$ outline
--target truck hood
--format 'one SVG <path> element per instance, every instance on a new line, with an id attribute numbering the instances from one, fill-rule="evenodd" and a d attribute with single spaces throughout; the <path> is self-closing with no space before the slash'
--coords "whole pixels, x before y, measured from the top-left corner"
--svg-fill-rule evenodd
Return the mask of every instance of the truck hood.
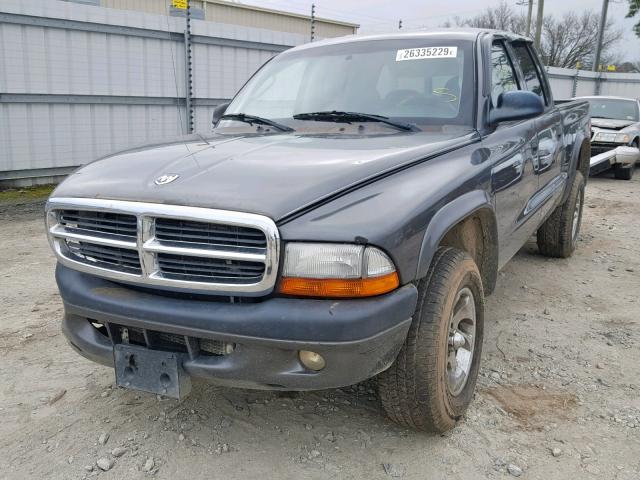
<path id="1" fill-rule="evenodd" d="M 626 120 L 607 119 L 599 118 L 592 118 L 591 121 L 592 126 L 604 129 L 617 130 L 627 127 L 631 125 L 636 121 Z"/>
<path id="2" fill-rule="evenodd" d="M 285 134 L 267 135 L 214 135 L 208 138 L 192 135 L 185 141 L 149 146 L 109 156 L 86 165 L 67 178 L 52 194 L 56 197 L 95 198 L 195 206 L 262 214 L 277 220 L 329 197 L 405 165 L 469 143 L 474 137 L 473 131 L 452 133 L 430 132 L 387 134 L 371 136 L 355 135 L 314 136 Z M 155 182 L 163 175 L 178 177 L 169 183 L 160 186 Z"/>

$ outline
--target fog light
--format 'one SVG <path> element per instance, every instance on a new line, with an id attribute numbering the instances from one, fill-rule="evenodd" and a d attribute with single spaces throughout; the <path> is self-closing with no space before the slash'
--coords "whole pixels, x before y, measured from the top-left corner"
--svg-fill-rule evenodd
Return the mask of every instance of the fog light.
<path id="1" fill-rule="evenodd" d="M 307 368 L 311 370 L 318 371 L 322 370 L 326 364 L 325 359 L 319 354 L 315 352 L 303 350 L 299 350 L 299 358 L 302 364 Z"/>

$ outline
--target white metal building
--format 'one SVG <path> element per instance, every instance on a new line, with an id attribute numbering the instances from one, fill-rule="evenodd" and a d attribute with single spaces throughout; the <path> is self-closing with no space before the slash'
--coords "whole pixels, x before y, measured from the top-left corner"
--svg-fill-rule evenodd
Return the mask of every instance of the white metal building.
<path id="1" fill-rule="evenodd" d="M 224 0 L 190 0 L 192 15 L 196 18 L 221 23 L 307 35 L 309 34 L 310 16 L 278 10 L 271 9 Z M 90 2 L 104 7 L 145 12 L 155 14 L 165 14 L 169 12 L 176 15 L 183 14 L 171 6 L 171 0 L 75 0 L 85 3 Z M 318 37 L 328 38 L 353 34 L 357 33 L 358 25 L 324 18 L 316 18 L 315 31 Z"/>

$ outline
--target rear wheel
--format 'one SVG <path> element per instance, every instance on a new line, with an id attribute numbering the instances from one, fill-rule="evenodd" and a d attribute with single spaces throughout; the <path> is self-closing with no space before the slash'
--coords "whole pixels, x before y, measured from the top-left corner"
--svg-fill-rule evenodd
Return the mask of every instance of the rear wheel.
<path id="1" fill-rule="evenodd" d="M 581 224 L 584 196 L 585 183 L 581 172 L 576 172 L 571 190 L 568 197 L 563 204 L 559 205 L 551 215 L 538 230 L 537 235 L 537 243 L 540 253 L 546 256 L 553 257 L 566 258 L 572 255 L 575 250 Z"/>
<path id="2" fill-rule="evenodd" d="M 477 378 L 482 347 L 484 316 L 484 295 L 481 278 L 475 263 L 468 254 L 460 250 L 446 247 L 438 249 L 427 276 L 418 283 L 419 297 L 413 320 L 404 345 L 392 366 L 378 376 L 378 386 L 383 407 L 391 419 L 398 424 L 420 430 L 443 432 L 452 428 L 465 412 L 472 399 Z"/>

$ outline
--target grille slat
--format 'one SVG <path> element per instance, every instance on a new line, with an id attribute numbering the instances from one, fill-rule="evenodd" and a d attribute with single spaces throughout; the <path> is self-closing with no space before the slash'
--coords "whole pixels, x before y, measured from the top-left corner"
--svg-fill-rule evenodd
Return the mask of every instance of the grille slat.
<path id="1" fill-rule="evenodd" d="M 129 237 L 135 237 L 137 232 L 137 218 L 133 215 L 104 212 L 76 210 L 60 210 L 60 224 L 66 228 L 74 231 L 85 232 L 96 232 Z"/>
<path id="2" fill-rule="evenodd" d="M 193 243 L 203 245 L 228 246 L 228 245 L 238 243 L 238 240 L 234 238 L 217 236 L 207 236 L 179 233 L 168 233 L 164 232 L 156 235 L 159 240 L 167 241 Z M 245 238 L 242 241 L 242 247 L 248 248 L 264 248 L 265 240 Z"/>
<path id="3" fill-rule="evenodd" d="M 246 227 L 172 219 L 162 218 L 157 218 L 155 224 L 155 235 L 159 240 L 190 243 L 194 243 L 237 248 L 266 248 L 266 237 L 262 231 Z"/>
<path id="4" fill-rule="evenodd" d="M 258 230 L 253 229 L 246 227 L 241 227 L 218 224 L 210 224 L 202 222 L 196 222 L 172 219 L 158 218 L 156 223 L 162 230 L 179 232 L 188 231 L 200 232 L 205 231 L 223 233 L 234 236 L 242 236 L 264 238 L 264 234 Z"/>
<path id="5" fill-rule="evenodd" d="M 115 247 L 92 244 L 67 240 L 65 243 L 70 253 L 83 263 L 96 266 L 102 268 L 107 268 L 119 270 L 129 273 L 141 274 L 141 267 L 139 257 L 136 251 Z"/>
<path id="6" fill-rule="evenodd" d="M 113 251 L 116 250 L 112 247 L 104 246 L 95 244 L 91 244 L 83 242 L 79 242 L 82 251 L 88 254 L 90 253 L 98 255 L 111 256 L 117 257 L 129 261 L 139 262 L 139 257 L 137 251 L 125 249 L 120 249 L 116 252 Z"/>
<path id="7" fill-rule="evenodd" d="M 66 223 L 72 223 L 81 224 L 89 226 L 105 226 L 115 228 L 123 228 L 135 231 L 136 227 L 135 218 L 131 220 L 133 221 L 104 218 L 87 218 L 81 215 L 74 215 L 63 213 L 61 216 L 61 220 Z"/>
<path id="8" fill-rule="evenodd" d="M 161 253 L 159 256 L 159 261 L 169 266 L 186 266 L 195 268 L 199 268 L 215 267 L 228 270 L 242 270 L 263 272 L 264 268 L 264 264 L 256 262 L 244 262 L 230 261 L 233 263 L 227 263 L 227 261 L 218 259 L 209 259 L 187 256 L 174 255 Z"/>
<path id="9" fill-rule="evenodd" d="M 219 281 L 225 279 L 236 279 L 255 280 L 263 275 L 265 268 L 264 264 L 256 262 L 244 262 L 207 258 L 189 257 L 185 256 L 160 253 L 158 256 L 158 262 L 159 270 L 164 274 L 168 274 L 174 276 L 179 275 L 187 277 L 194 277 L 209 278 L 213 281 Z"/>

